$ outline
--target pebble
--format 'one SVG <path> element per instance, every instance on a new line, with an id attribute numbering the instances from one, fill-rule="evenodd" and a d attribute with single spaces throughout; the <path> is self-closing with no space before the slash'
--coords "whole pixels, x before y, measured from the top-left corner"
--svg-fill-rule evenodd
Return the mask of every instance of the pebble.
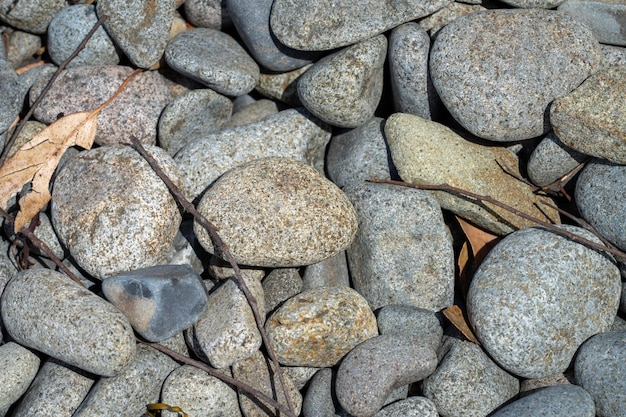
<path id="1" fill-rule="evenodd" d="M 567 14 L 580 21 L 589 27 L 599 42 L 607 44 L 626 46 L 626 34 L 624 31 L 624 19 L 626 19 L 626 6 L 623 2 L 612 0 L 589 1 L 587 0 L 567 0 L 560 4 L 556 10 Z"/>
<path id="2" fill-rule="evenodd" d="M 549 416 L 550 417 L 594 417 L 596 414 L 593 400 L 589 394 L 581 387 L 574 385 L 559 385 L 542 389 L 507 405 L 490 416 L 493 417 L 514 417 L 522 415 L 529 417 Z"/>
<path id="3" fill-rule="evenodd" d="M 24 394 L 35 377 L 39 368 L 40 360 L 38 356 L 29 350 L 14 342 L 9 342 L 0 346 L 0 368 L 3 376 L 0 383 L 0 411 L 6 411 L 10 405 L 16 401 Z"/>
<path id="4" fill-rule="evenodd" d="M 419 26 L 428 32 L 430 37 L 434 37 L 438 32 L 442 28 L 457 18 L 467 14 L 487 10 L 486 8 L 480 5 L 481 1 L 476 4 L 465 4 L 471 2 L 454 2 L 446 6 L 432 14 L 424 18 L 419 21 Z"/>
<path id="5" fill-rule="evenodd" d="M 48 269 L 28 269 L 17 274 L 6 286 L 0 302 L 3 323 L 8 333 L 17 343 L 36 350 L 96 375 L 113 376 L 120 374 L 135 357 L 135 338 L 128 320 L 111 304 L 72 281 L 63 274 Z"/>
<path id="6" fill-rule="evenodd" d="M 256 86 L 254 89 L 265 97 L 280 101 L 294 107 L 301 107 L 302 104 L 298 96 L 297 87 L 298 82 L 301 76 L 312 67 L 313 63 L 292 71 L 274 74 L 275 73 L 262 73 Z"/>
<path id="7" fill-rule="evenodd" d="M 302 290 L 306 290 L 323 287 L 345 286 L 350 287 L 350 280 L 345 250 L 323 261 L 313 264 L 308 265 L 305 269 L 302 279 Z"/>
<path id="8" fill-rule="evenodd" d="M 384 35 L 380 35 L 339 51 L 323 58 L 318 61 L 299 78 L 297 86 L 298 97 L 304 106 L 316 116 L 325 122 L 335 126 L 350 128 L 360 126 L 373 116 L 382 94 L 383 86 L 383 68 L 387 51 L 387 41 Z"/>
<path id="9" fill-rule="evenodd" d="M 488 354 L 507 371 L 525 378 L 539 378 L 561 373 L 567 368 L 579 346 L 592 335 L 608 330 L 617 312 L 621 289 L 620 273 L 614 263 L 604 255 L 552 232 L 539 228 L 527 228 L 512 233 L 497 244 L 489 253 L 475 274 L 467 296 L 467 306 L 469 319 L 477 337 Z M 563 225 L 563 229 L 599 243 L 598 239 L 589 232 L 575 226 Z"/>
<path id="10" fill-rule="evenodd" d="M 321 261 L 345 249 L 353 240 L 356 232 L 357 220 L 354 208 L 341 190 L 308 165 L 292 159 L 282 158 L 264 158 L 247 163 L 229 171 L 217 180 L 202 197 L 197 210 L 207 218 L 212 220 L 236 261 L 240 264 L 263 267 L 289 267 L 302 266 Z M 213 245 L 206 231 L 196 224 L 194 230 L 201 245 L 209 252 L 213 253 Z"/>
<path id="11" fill-rule="evenodd" d="M 450 0 L 406 1 L 393 0 L 389 1 L 377 0 L 365 0 L 357 3 L 349 0 L 334 1 L 331 8 L 325 1 L 317 0 L 302 2 L 296 2 L 289 0 L 276 0 L 273 5 L 270 18 L 271 30 L 281 43 L 295 49 L 310 51 L 320 51 L 333 49 L 353 44 L 375 36 L 403 23 L 426 16 L 449 4 Z"/>
<path id="12" fill-rule="evenodd" d="M 298 294 L 302 291 L 302 279 L 297 269 L 293 268 L 278 268 L 273 270 L 263 279 L 262 284 L 265 297 L 265 304 L 268 314 L 288 299 Z"/>
<path id="13" fill-rule="evenodd" d="M 626 48 L 612 45 L 600 44 L 600 48 L 603 56 L 603 68 L 607 68 L 612 66 L 621 65 L 626 65 Z"/>
<path id="14" fill-rule="evenodd" d="M 545 204 L 555 205 L 550 198 L 536 195 L 531 187 L 503 171 L 501 165 L 515 173 L 519 163 L 515 155 L 504 148 L 482 146 L 464 139 L 446 126 L 411 115 L 396 113 L 389 117 L 385 125 L 385 132 L 393 160 L 400 176 L 405 181 L 418 184 L 446 184 L 479 194 L 486 195 L 537 218 L 558 223 L 559 216 L 557 212 Z M 441 191 L 431 192 L 443 208 L 493 233 L 501 235 L 509 233 L 518 228 L 534 226 L 534 223 L 520 218 L 505 210 L 487 203 L 481 204 Z"/>
<path id="15" fill-rule="evenodd" d="M 550 109 L 550 121 L 557 136 L 568 146 L 582 153 L 601 158 L 620 164 L 626 164 L 626 111 L 623 105 L 626 100 L 626 65 L 621 65 L 604 69 L 593 74 L 572 92 L 555 100 Z"/>
<path id="16" fill-rule="evenodd" d="M 329 417 L 335 415 L 336 410 L 333 398 L 333 372 L 331 368 L 322 368 L 314 375 L 310 382 L 303 400 L 302 411 L 304 417 Z"/>
<path id="17" fill-rule="evenodd" d="M 66 164 L 56 178 L 52 194 L 52 222 L 60 239 L 80 266 L 96 278 L 101 279 L 118 273 L 155 265 L 161 261 L 168 251 L 175 237 L 181 221 L 181 215 L 175 201 L 162 181 L 152 170 L 146 161 L 134 150 L 127 146 L 117 145 L 97 148 L 81 153 Z M 157 161 L 174 182 L 180 184 L 180 175 L 171 157 L 163 149 L 146 145 L 146 149 Z"/>
<path id="18" fill-rule="evenodd" d="M 586 341 L 579 350 L 575 358 L 574 369 L 576 383 L 592 396 L 596 408 L 595 413 L 600 417 L 622 416 L 626 415 L 626 330 L 620 330 L 597 334 Z"/>
<path id="19" fill-rule="evenodd" d="M 347 251 L 349 267 L 354 288 L 367 299 L 373 310 L 389 304 L 405 304 L 433 310 L 439 310 L 453 304 L 454 288 L 454 257 L 451 237 L 444 221 L 440 206 L 434 198 L 425 191 L 412 189 L 385 184 L 361 183 L 343 189 L 356 209 L 359 226 L 355 239 Z"/>
<path id="20" fill-rule="evenodd" d="M 39 224 L 34 232 L 35 236 L 46 244 L 52 251 L 59 259 L 63 259 L 65 256 L 65 252 L 55 232 L 50 219 L 46 213 L 43 212 L 39 214 Z M 36 251 L 40 252 L 39 250 Z"/>
<path id="21" fill-rule="evenodd" d="M 439 417 L 435 404 L 430 400 L 424 397 L 415 396 L 391 404 L 383 408 L 373 416 L 375 417 Z"/>
<path id="22" fill-rule="evenodd" d="M 67 5 L 67 0 L 34 0 L 26 1 L 0 0 L 0 20 L 19 29 L 36 34 L 44 34 L 51 20 L 57 12 Z"/>
<path id="23" fill-rule="evenodd" d="M 476 136 L 494 141 L 505 142 L 529 139 L 547 133 L 549 126 L 546 120 L 546 110 L 554 99 L 567 93 L 576 87 L 601 65 L 601 55 L 597 42 L 588 28 L 567 15 L 548 10 L 534 9 L 498 9 L 465 15 L 453 21 L 439 32 L 431 50 L 430 68 L 433 83 L 446 108 L 463 127 Z"/>
<path id="24" fill-rule="evenodd" d="M 287 366 L 329 367 L 335 365 L 353 348 L 360 343 L 377 335 L 377 329 L 375 316 L 364 298 L 351 288 L 345 287 L 323 287 L 305 291 L 289 299 L 268 318 L 265 327 L 269 341 L 280 363 Z"/>
<path id="25" fill-rule="evenodd" d="M 538 8 L 551 9 L 557 6 L 565 0 L 503 0 L 503 2 L 514 7 L 525 8 Z"/>
<path id="26" fill-rule="evenodd" d="M 368 417 L 373 415 L 381 409 L 390 393 L 395 389 L 404 385 L 422 380 L 434 372 L 437 365 L 437 355 L 431 346 L 422 343 L 418 338 L 407 334 L 395 333 L 374 337 L 360 344 L 347 355 L 339 366 L 335 383 L 335 391 L 338 401 L 345 411 L 356 417 Z"/>
<path id="27" fill-rule="evenodd" d="M 274 101 L 266 99 L 260 99 L 233 113 L 229 120 L 223 125 L 224 129 L 232 128 L 245 125 L 251 123 L 257 122 L 271 115 L 278 113 L 279 109 L 277 103 Z"/>
<path id="28" fill-rule="evenodd" d="M 383 307 L 377 312 L 377 323 L 380 334 L 397 333 L 406 333 L 417 337 L 421 341 L 430 345 L 436 350 L 442 345 L 443 329 L 439 319 L 434 311 L 401 304 L 391 304 Z"/>
<path id="29" fill-rule="evenodd" d="M 308 383 L 313 376 L 320 368 L 316 367 L 283 367 L 285 374 L 290 378 L 294 385 L 298 390 L 302 390 Z"/>
<path id="30" fill-rule="evenodd" d="M 222 0 L 186 0 L 183 5 L 186 18 L 193 25 L 197 27 L 205 27 L 217 30 L 221 30 L 222 26 L 226 27 L 230 22 L 229 16 L 228 16 L 226 3 Z"/>
<path id="31" fill-rule="evenodd" d="M 527 170 L 529 178 L 535 185 L 542 187 L 553 183 L 559 180 L 576 168 L 580 164 L 587 160 L 588 156 L 570 148 L 566 145 L 551 131 L 536 147 L 531 154 L 527 163 Z M 561 183 L 562 186 L 568 183 L 571 177 Z"/>
<path id="32" fill-rule="evenodd" d="M 22 102 L 23 96 L 18 82 L 18 78 L 12 66 L 6 61 L 0 58 L 0 84 L 2 87 L 0 90 L 0 132 L 5 132 L 14 120 L 15 120 L 22 108 Z"/>
<path id="33" fill-rule="evenodd" d="M 219 93 L 231 96 L 237 96 L 245 94 L 253 90 L 259 78 L 260 72 L 258 65 L 238 43 L 228 34 L 209 28 L 197 28 L 182 32 L 169 41 L 164 54 L 167 64 L 176 71 L 188 77 L 205 85 Z"/>
<path id="34" fill-rule="evenodd" d="M 7 42 L 7 48 L 6 55 L 2 55 L 15 68 L 17 69 L 36 62 L 39 56 L 38 52 L 42 46 L 42 41 L 41 37 L 33 34 L 16 30 L 10 33 L 6 32 L 8 34 L 6 42 Z"/>

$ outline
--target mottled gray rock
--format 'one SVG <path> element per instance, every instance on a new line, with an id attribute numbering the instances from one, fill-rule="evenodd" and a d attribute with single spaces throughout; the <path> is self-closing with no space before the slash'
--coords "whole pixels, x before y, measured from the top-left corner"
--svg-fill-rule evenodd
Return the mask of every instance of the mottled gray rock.
<path id="1" fill-rule="evenodd" d="M 293 268 L 278 268 L 273 270 L 263 279 L 262 284 L 265 296 L 265 304 L 267 313 L 272 312 L 278 306 L 291 297 L 298 294 L 302 291 L 302 280 L 297 269 Z"/>
<path id="2" fill-rule="evenodd" d="M 0 90 L 0 132 L 5 132 L 18 115 L 22 107 L 23 94 L 22 93 L 18 82 L 18 78 L 12 66 L 6 61 L 0 58 L 0 84 L 2 87 Z"/>
<path id="3" fill-rule="evenodd" d="M 219 30 L 230 22 L 227 12 L 226 0 L 186 0 L 183 5 L 185 13 L 185 16 L 190 23 L 197 27 L 205 27 L 217 30 Z"/>
<path id="4" fill-rule="evenodd" d="M 297 85 L 301 76 L 314 65 L 310 64 L 295 70 L 281 73 L 262 73 L 256 86 L 255 90 L 264 96 L 272 99 L 280 101 L 294 107 L 301 107 L 302 104 L 298 96 Z"/>
<path id="5" fill-rule="evenodd" d="M 596 416 L 594 403 L 590 395 L 585 390 L 578 386 L 574 385 L 559 385 L 542 389 L 525 397 L 507 405 L 490 416 L 492 417 L 515 417 L 519 416 L 532 417 L 592 417 Z"/>
<path id="6" fill-rule="evenodd" d="M 174 20 L 175 0 L 164 0 L 156 2 L 149 0 L 139 0 L 130 2 L 122 0 L 104 0 L 97 2 L 96 8 L 98 16 L 107 15 L 104 25 L 110 36 L 133 64 L 142 68 L 148 68 L 157 63 L 163 55 L 168 39 L 170 28 Z"/>
<path id="7" fill-rule="evenodd" d="M 582 84 L 571 93 L 556 99 L 550 109 L 550 122 L 557 136 L 568 146 L 585 154 L 605 159 L 621 164 L 626 164 L 626 111 L 623 105 L 626 100 L 626 65 L 620 65 L 601 70 L 592 75 Z"/>
<path id="8" fill-rule="evenodd" d="M 270 18 L 271 29 L 280 42 L 294 49 L 319 51 L 332 49 L 356 43 L 382 33 L 401 24 L 430 14 L 451 2 L 447 0 L 430 0 L 426 1 L 400 0 L 385 1 L 381 0 L 370 0 L 355 2 L 344 0 L 334 2 L 330 8 L 327 2 L 318 0 L 303 2 L 288 0 L 278 0 L 274 2 Z"/>
<path id="9" fill-rule="evenodd" d="M 450 338 L 444 345 L 440 354 L 443 358 L 434 373 L 424 380 L 423 385 L 424 395 L 435 403 L 438 412 L 441 416 L 458 417 L 470 415 L 480 417 L 486 416 L 508 400 L 516 396 L 519 390 L 519 381 L 496 365 L 483 351 L 479 346 L 473 343 Z"/>
<path id="10" fill-rule="evenodd" d="M 367 299 L 373 310 L 389 304 L 405 304 L 433 310 L 439 310 L 453 304 L 454 286 L 454 258 L 451 237 L 444 221 L 440 206 L 434 198 L 425 191 L 383 184 L 363 183 L 351 185 L 344 190 L 356 209 L 359 225 L 355 239 L 347 252 L 353 287 Z"/>
<path id="11" fill-rule="evenodd" d="M 567 93 L 576 87 L 601 64 L 601 55 L 597 42 L 588 28 L 565 14 L 539 9 L 500 9 L 474 13 L 457 18 L 439 32 L 431 50 L 430 69 L 433 83 L 446 108 L 462 126 L 476 136 L 496 141 L 512 141 L 528 139 L 546 133 L 550 128 L 545 116 L 549 105 L 555 98 Z"/>
<path id="12" fill-rule="evenodd" d="M 600 417 L 626 416 L 626 330 L 598 334 L 587 340 L 580 348 L 575 359 L 574 369 L 576 382 L 590 394 L 596 407 L 596 414 Z"/>
<path id="13" fill-rule="evenodd" d="M 59 65 L 71 55 L 98 20 L 95 6 L 90 4 L 79 4 L 66 7 L 57 13 L 49 24 L 47 49 L 53 62 Z M 100 27 L 95 33 L 83 49 L 66 67 L 69 68 L 84 65 L 115 65 L 119 63 L 120 57 L 111 39 L 104 28 Z"/>
<path id="14" fill-rule="evenodd" d="M 38 60 L 39 56 L 38 52 L 42 46 L 42 40 L 40 36 L 16 30 L 12 32 L 8 31 L 4 33 L 7 50 L 5 55 L 0 55 L 4 58 L 6 55 L 6 59 L 16 70 L 27 65 L 32 64 Z"/>
<path id="15" fill-rule="evenodd" d="M 568 0 L 559 5 L 558 11 L 566 13 L 590 27 L 594 35 L 599 42 L 616 45 L 626 46 L 626 34 L 624 30 L 624 24 L 626 17 L 626 5 L 623 1 L 617 0 Z"/>
<path id="16" fill-rule="evenodd" d="M 538 390 L 546 387 L 559 385 L 564 384 L 570 384 L 570 378 L 573 383 L 573 376 L 568 370 L 568 377 L 563 373 L 558 374 L 540 378 L 526 379 L 522 380 L 520 384 L 520 397 L 526 396 Z"/>
<path id="17" fill-rule="evenodd" d="M 586 160 L 588 156 L 570 148 L 562 142 L 559 139 L 552 131 L 536 146 L 529 158 L 527 165 L 527 172 L 530 179 L 537 186 L 542 187 L 552 183 L 558 180 L 575 169 L 578 165 Z M 566 184 L 569 180 L 562 182 L 562 185 Z"/>
<path id="18" fill-rule="evenodd" d="M 561 373 L 566 369 L 579 346 L 589 337 L 609 328 L 617 312 L 621 288 L 620 273 L 615 264 L 603 254 L 544 229 L 538 228 L 527 228 L 512 233 L 497 244 L 489 253 L 475 274 L 467 296 L 468 316 L 477 337 L 486 351 L 498 364 L 511 373 L 527 378 L 537 378 Z M 599 243 L 598 239 L 589 232 L 575 226 L 563 225 L 563 229 Z"/>
<path id="19" fill-rule="evenodd" d="M 265 327 L 269 341 L 280 363 L 289 366 L 329 367 L 334 365 L 347 353 L 358 344 L 377 335 L 376 319 L 366 300 L 357 292 L 347 287 L 325 287 L 305 291 L 289 299 L 268 318 Z"/>
<path id="20" fill-rule="evenodd" d="M 432 14 L 424 18 L 419 21 L 419 26 L 426 30 L 431 37 L 433 37 L 437 34 L 439 30 L 457 18 L 464 15 L 480 11 L 488 10 L 485 7 L 481 6 L 482 0 L 475 2 L 474 1 L 454 2 L 444 7 Z"/>
<path id="21" fill-rule="evenodd" d="M 565 0 L 503 0 L 503 2 L 512 6 L 522 8 L 541 8 L 550 9 L 555 7 L 562 3 Z"/>
<path id="22" fill-rule="evenodd" d="M 385 407 L 373 416 L 375 417 L 439 417 L 435 404 L 430 400 L 424 397 L 419 397 L 411 397 L 391 404 Z"/>
<path id="23" fill-rule="evenodd" d="M 600 44 L 600 48 L 603 56 L 603 64 L 602 68 L 607 68 L 611 66 L 622 65 L 626 65 L 626 47 L 614 46 L 612 45 Z"/>
<path id="24" fill-rule="evenodd" d="M 296 366 L 297 367 L 282 367 L 285 374 L 290 378 L 294 385 L 298 390 L 302 390 L 313 376 L 320 368 L 316 367 L 308 367 L 304 366 L 300 367 Z"/>
<path id="25" fill-rule="evenodd" d="M 306 265 L 321 261 L 342 251 L 351 243 L 356 233 L 357 223 L 356 213 L 350 202 L 341 190 L 308 165 L 292 159 L 282 158 L 265 158 L 253 161 L 230 170 L 216 181 L 204 195 L 198 206 L 198 211 L 213 221 L 237 262 L 242 264 L 266 267 L 292 267 Z M 209 252 L 213 252 L 213 245 L 206 231 L 196 224 L 194 230 L 202 246 Z"/>
<path id="26" fill-rule="evenodd" d="M 341 363 L 338 369 L 335 385 L 335 390 L 338 401 L 347 412 L 356 417 L 368 417 L 373 415 L 381 409 L 390 393 L 395 389 L 404 385 L 422 380 L 433 373 L 437 365 L 437 357 L 433 348 L 428 345 L 422 344 L 418 338 L 407 334 L 396 333 L 374 337 L 360 344 L 347 355 Z"/>
<path id="27" fill-rule="evenodd" d="M 626 283 L 623 282 L 622 284 L 622 288 L 620 305 L 620 309 L 622 312 L 626 312 Z"/>
<path id="28" fill-rule="evenodd" d="M 224 129 L 232 128 L 245 125 L 251 123 L 257 122 L 271 115 L 280 112 L 277 103 L 271 100 L 265 99 L 260 99 L 249 104 L 233 113 L 231 117 L 223 126 Z"/>
<path id="29" fill-rule="evenodd" d="M 65 255 L 64 251 L 54 230 L 51 221 L 49 217 L 44 211 L 39 214 L 39 224 L 34 232 L 35 236 L 46 244 L 59 259 L 63 259 Z"/>
<path id="30" fill-rule="evenodd" d="M 302 410 L 304 417 L 329 417 L 335 415 L 335 407 L 333 399 L 333 390 L 332 385 L 333 373 L 331 368 L 323 368 L 316 373 L 311 380 L 307 390 L 303 401 Z"/>
<path id="31" fill-rule="evenodd" d="M 87 371 L 98 375 L 111 376 L 119 374 L 135 357 L 135 338 L 132 328 L 125 317 L 109 303 L 71 280 L 63 274 L 45 269 L 29 269 L 19 273 L 8 283 L 2 295 L 0 306 L 3 322 L 9 335 L 17 342 Z"/>
<path id="32" fill-rule="evenodd" d="M 391 172 L 395 172 L 383 132 L 384 119 L 374 117 L 362 125 L 345 133 L 332 137 L 327 151 L 326 166 L 330 179 L 338 186 L 342 188 L 349 184 L 362 182 L 368 180 L 372 177 L 385 178 L 391 178 Z"/>
<path id="33" fill-rule="evenodd" d="M 361 125 L 372 117 L 382 95 L 383 85 L 383 67 L 387 51 L 387 41 L 384 35 L 380 35 L 334 53 L 325 57 L 318 61 L 299 78 L 297 86 L 298 97 L 304 106 L 315 115 L 329 124 L 341 127 L 356 127 Z"/>
<path id="34" fill-rule="evenodd" d="M 397 333 L 405 333 L 413 335 L 417 337 L 424 343 L 428 343 L 436 350 L 441 346 L 443 334 L 443 329 L 434 311 L 418 308 L 409 305 L 391 304 L 380 309 L 377 314 L 377 323 L 380 334 Z"/>
<path id="35" fill-rule="evenodd" d="M 343 251 L 323 261 L 313 264 L 311 264 L 306 267 L 302 278 L 303 282 L 302 290 L 307 290 L 321 287 L 350 286 L 350 280 L 345 251 Z"/>
<path id="36" fill-rule="evenodd" d="M 617 316 L 616 316 L 609 330 L 610 331 L 621 331 L 626 330 L 626 320 L 622 319 L 619 315 Z"/>
<path id="37" fill-rule="evenodd" d="M 197 28 L 182 32 L 170 40 L 165 51 L 165 60 L 174 70 L 205 85 L 219 93 L 232 96 L 237 96 L 245 94 L 251 91 L 257 83 L 260 71 L 258 65 L 236 41 L 227 34 L 210 28 Z"/>
<path id="38" fill-rule="evenodd" d="M 40 360 L 37 355 L 15 342 L 9 342 L 0 346 L 0 369 L 2 369 L 2 377 L 0 380 L 0 410 L 6 410 L 9 406 L 15 402 L 24 394 L 35 377 L 39 368 Z"/>
<path id="39" fill-rule="evenodd" d="M 12 0 L 0 0 L 0 20 L 1 20 L 19 29 L 37 34 L 43 34 L 45 33 L 49 23 L 57 12 L 69 3 L 65 0 L 26 0 L 16 2 Z"/>
<path id="40" fill-rule="evenodd" d="M 158 264 L 166 254 L 174 239 L 181 221 L 181 215 L 174 199 L 163 182 L 153 171 L 145 160 L 132 148 L 120 145 L 97 148 L 81 153 L 66 164 L 56 178 L 52 194 L 52 221 L 60 239 L 69 250 L 74 259 L 89 273 L 100 279 L 122 272 Z M 146 149 L 157 161 L 171 179 L 180 186 L 180 175 L 171 157 L 163 149 L 146 145 Z"/>

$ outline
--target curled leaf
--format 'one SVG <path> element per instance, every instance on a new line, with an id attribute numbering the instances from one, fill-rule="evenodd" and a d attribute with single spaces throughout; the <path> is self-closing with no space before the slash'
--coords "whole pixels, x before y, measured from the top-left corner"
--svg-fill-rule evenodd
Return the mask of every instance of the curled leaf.
<path id="1" fill-rule="evenodd" d="M 476 344 L 480 345 L 480 343 L 474 335 L 472 331 L 466 322 L 462 311 L 459 306 L 453 305 L 443 310 L 443 314 L 468 340 Z"/>

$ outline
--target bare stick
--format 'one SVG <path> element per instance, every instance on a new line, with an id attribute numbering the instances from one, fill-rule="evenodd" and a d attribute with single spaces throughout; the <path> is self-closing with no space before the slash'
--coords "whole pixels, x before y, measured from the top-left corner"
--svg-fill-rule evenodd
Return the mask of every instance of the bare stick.
<path id="1" fill-rule="evenodd" d="M 143 147 L 136 137 L 131 136 L 130 141 L 132 146 L 149 164 L 154 171 L 166 185 L 170 191 L 187 212 L 193 215 L 194 218 L 208 233 L 217 250 L 230 265 L 234 272 L 235 277 L 251 308 L 259 331 L 263 342 L 266 348 L 268 355 L 276 368 L 280 383 L 286 399 L 288 407 L 292 414 L 294 409 L 287 389 L 282 370 L 267 337 L 263 324 L 263 320 L 259 312 L 257 302 L 247 286 L 244 280 L 239 267 L 236 261 L 230 252 L 227 246 L 220 237 L 215 226 L 199 212 L 196 209 L 186 198 L 182 192 L 167 176 L 160 167 L 158 163 Z"/>

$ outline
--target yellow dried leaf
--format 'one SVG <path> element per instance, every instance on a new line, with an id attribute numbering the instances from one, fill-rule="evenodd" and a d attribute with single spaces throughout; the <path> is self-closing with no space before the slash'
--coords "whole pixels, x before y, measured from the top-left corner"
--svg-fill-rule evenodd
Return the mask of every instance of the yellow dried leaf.
<path id="1" fill-rule="evenodd" d="M 492 234 L 481 229 L 456 216 L 457 219 L 471 247 L 471 252 L 473 256 L 475 269 L 480 265 L 487 254 L 500 239 L 500 237 Z"/>
<path id="2" fill-rule="evenodd" d="M 479 345 L 481 344 L 476 338 L 471 330 L 467 324 L 465 320 L 461 309 L 457 305 L 453 305 L 443 310 L 443 314 L 468 340 Z"/>

